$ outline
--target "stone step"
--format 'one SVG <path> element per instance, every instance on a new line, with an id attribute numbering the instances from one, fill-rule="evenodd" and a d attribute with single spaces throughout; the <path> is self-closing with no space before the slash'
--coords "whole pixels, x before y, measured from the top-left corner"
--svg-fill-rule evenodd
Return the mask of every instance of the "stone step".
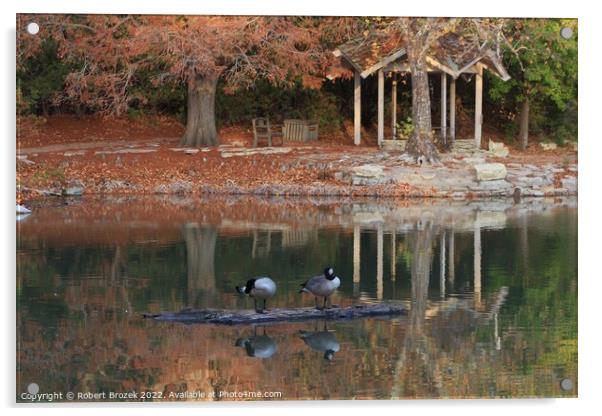
<path id="1" fill-rule="evenodd" d="M 382 146 L 383 150 L 393 150 L 404 151 L 407 143 L 407 140 L 383 140 L 382 142 Z"/>
<path id="2" fill-rule="evenodd" d="M 470 139 L 471 140 L 455 140 L 454 142 L 453 149 L 454 151 L 459 150 L 473 151 L 477 150 L 474 140 Z"/>

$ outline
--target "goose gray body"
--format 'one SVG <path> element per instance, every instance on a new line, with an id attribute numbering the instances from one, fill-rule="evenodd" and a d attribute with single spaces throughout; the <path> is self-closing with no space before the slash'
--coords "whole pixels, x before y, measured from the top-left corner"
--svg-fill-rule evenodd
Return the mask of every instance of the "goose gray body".
<path id="1" fill-rule="evenodd" d="M 237 340 L 235 345 L 238 347 L 244 347 L 246 352 L 248 356 L 258 358 L 268 358 L 272 356 L 277 350 L 276 344 L 269 336 L 265 335 L 261 335 L 259 336 L 255 336 L 248 338 L 240 338 Z"/>
<path id="2" fill-rule="evenodd" d="M 322 275 L 315 276 L 301 284 L 301 288 L 300 293 L 308 293 L 313 295 L 316 297 L 324 297 L 324 307 L 329 296 L 339 287 L 341 282 L 339 277 L 334 274 L 334 270 L 330 267 L 327 267 Z M 316 307 L 317 305 L 317 298 L 316 300 Z"/>
<path id="3" fill-rule="evenodd" d="M 324 358 L 330 360 L 331 360 L 336 352 L 340 351 L 340 345 L 333 332 L 329 331 L 318 331 L 314 332 L 308 331 L 300 331 L 300 337 L 304 342 L 307 345 L 312 349 L 319 352 L 324 352 Z"/>

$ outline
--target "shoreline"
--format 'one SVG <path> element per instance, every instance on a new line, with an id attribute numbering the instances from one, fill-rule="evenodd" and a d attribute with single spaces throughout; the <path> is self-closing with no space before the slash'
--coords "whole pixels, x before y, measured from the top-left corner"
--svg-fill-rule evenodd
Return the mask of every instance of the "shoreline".
<path id="1" fill-rule="evenodd" d="M 22 152 L 17 157 L 17 200 L 24 202 L 47 196 L 179 194 L 186 195 L 219 194 L 224 195 L 258 195 L 324 197 L 365 197 L 403 199 L 418 198 L 433 198 L 466 200 L 499 197 L 540 197 L 577 196 L 577 152 L 564 149 L 553 152 L 524 153 L 505 150 L 505 154 L 471 147 L 471 141 L 460 141 L 453 151 L 440 154 L 440 164 L 419 166 L 412 162 L 399 150 L 311 143 L 293 144 L 289 146 L 255 148 L 239 144 L 227 144 L 210 148 L 176 148 L 171 141 L 152 140 L 124 145 L 123 141 L 98 143 L 95 147 L 84 146 L 70 150 L 53 148 L 44 152 Z"/>
<path id="2" fill-rule="evenodd" d="M 377 186 L 356 187 L 350 186 L 332 186 L 328 187 L 318 186 L 290 185 L 268 185 L 251 188 L 245 188 L 233 186 L 218 187 L 200 185 L 199 190 L 181 191 L 177 190 L 160 192 L 135 192 L 129 191 L 97 192 L 89 191 L 79 194 L 71 194 L 65 189 L 60 191 L 44 189 L 20 189 L 17 185 L 17 192 L 26 201 L 43 200 L 51 198 L 76 198 L 84 196 L 97 197 L 117 197 L 121 196 L 144 197 L 165 195 L 186 197 L 195 196 L 199 197 L 211 195 L 223 196 L 292 197 L 348 198 L 354 198 L 416 200 L 423 199 L 468 201 L 473 200 L 483 200 L 495 198 L 517 198 L 513 190 L 505 191 L 498 190 L 478 192 L 467 190 L 465 195 L 459 195 L 458 192 L 451 193 L 444 191 L 414 189 L 401 193 L 393 187 Z M 544 193 L 528 191 L 521 192 L 518 198 L 578 197 L 578 191 L 570 191 L 563 188 L 559 188 Z M 163 184 L 159 186 L 167 186 L 171 184 Z"/>

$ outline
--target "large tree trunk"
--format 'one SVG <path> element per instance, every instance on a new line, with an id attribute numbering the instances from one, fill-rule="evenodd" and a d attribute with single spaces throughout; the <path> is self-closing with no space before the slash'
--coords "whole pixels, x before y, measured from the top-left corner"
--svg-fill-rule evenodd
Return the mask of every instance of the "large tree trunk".
<path id="1" fill-rule="evenodd" d="M 412 86 L 412 112 L 414 131 L 406 146 L 406 152 L 415 159 L 418 163 L 438 161 L 438 154 L 432 140 L 431 107 L 429 89 L 427 66 L 425 58 L 419 58 L 417 59 L 410 59 L 410 63 Z"/>
<path id="2" fill-rule="evenodd" d="M 198 76 L 188 81 L 187 116 L 186 130 L 181 141 L 181 145 L 198 147 L 205 146 L 217 146 L 219 143 L 215 120 L 215 98 L 219 74 L 210 74 L 203 76 Z"/>
<path id="3" fill-rule="evenodd" d="M 521 149 L 525 150 L 528 146 L 529 124 L 529 114 L 530 106 L 529 99 L 527 96 L 522 103 L 520 117 L 520 128 L 519 133 L 520 143 Z"/>
<path id="4" fill-rule="evenodd" d="M 214 227 L 202 226 L 195 223 L 186 223 L 183 228 L 183 236 L 186 244 L 187 260 L 187 265 L 188 301 L 190 306 L 196 303 L 198 293 L 202 292 L 205 302 L 212 297 L 212 293 L 216 287 L 214 260 L 217 237 L 217 231 Z"/>

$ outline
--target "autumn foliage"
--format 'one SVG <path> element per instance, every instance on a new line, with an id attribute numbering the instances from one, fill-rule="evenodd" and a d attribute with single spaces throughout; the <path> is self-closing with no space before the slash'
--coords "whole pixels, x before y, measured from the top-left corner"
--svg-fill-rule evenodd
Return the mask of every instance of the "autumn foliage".
<path id="1" fill-rule="evenodd" d="M 326 70 L 333 59 L 324 42 L 324 36 L 336 39 L 342 29 L 332 30 L 334 19 L 317 19 L 306 17 L 246 16 L 158 16 L 74 15 L 20 15 L 18 23 L 21 28 L 34 17 L 42 29 L 39 35 L 31 36 L 24 30 L 18 30 L 18 62 L 36 53 L 44 39 L 53 39 L 58 45 L 58 52 L 61 58 L 78 63 L 77 69 L 67 76 L 65 91 L 57 100 L 73 101 L 97 108 L 99 112 L 118 114 L 125 112 L 133 101 L 144 101 L 146 97 L 130 87 L 140 72 L 152 68 L 156 71 L 151 81 L 156 86 L 169 82 L 181 82 L 188 86 L 187 121 L 184 143 L 190 145 L 218 145 L 214 110 L 215 93 L 218 79 L 224 80 L 226 91 L 250 87 L 260 78 L 278 85 L 290 84 L 299 79 L 308 87 L 320 88 Z"/>

